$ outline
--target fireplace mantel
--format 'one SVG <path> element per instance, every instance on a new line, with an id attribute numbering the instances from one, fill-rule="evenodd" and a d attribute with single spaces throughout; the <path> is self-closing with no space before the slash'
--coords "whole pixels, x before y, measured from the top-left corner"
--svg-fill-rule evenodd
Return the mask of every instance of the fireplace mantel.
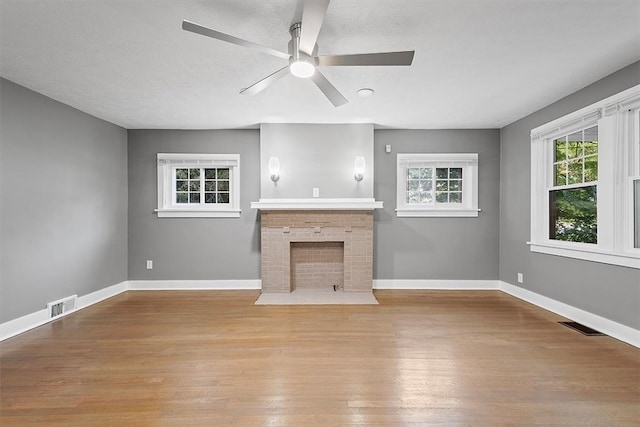
<path id="1" fill-rule="evenodd" d="M 261 199 L 257 202 L 251 202 L 251 208 L 265 211 L 270 210 L 344 210 L 352 211 L 357 210 L 372 211 L 383 207 L 383 202 L 370 198 L 298 198 L 294 199 Z"/>

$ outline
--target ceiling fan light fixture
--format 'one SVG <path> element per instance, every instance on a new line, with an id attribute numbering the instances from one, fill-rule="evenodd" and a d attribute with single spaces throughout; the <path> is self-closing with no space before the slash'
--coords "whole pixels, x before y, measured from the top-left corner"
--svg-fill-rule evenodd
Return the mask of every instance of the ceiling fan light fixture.
<path id="1" fill-rule="evenodd" d="M 311 63 L 307 61 L 299 60 L 291 62 L 290 66 L 290 70 L 293 75 L 300 78 L 309 78 L 314 74 L 315 70 L 315 66 Z"/>

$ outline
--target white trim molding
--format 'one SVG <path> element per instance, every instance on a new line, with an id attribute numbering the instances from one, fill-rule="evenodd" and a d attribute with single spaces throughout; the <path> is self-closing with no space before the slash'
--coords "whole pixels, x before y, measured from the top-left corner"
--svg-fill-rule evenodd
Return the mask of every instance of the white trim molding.
<path id="1" fill-rule="evenodd" d="M 257 202 L 251 202 L 251 208 L 263 210 L 371 210 L 378 209 L 383 207 L 383 202 L 370 198 L 300 198 L 298 199 L 261 199 Z"/>
<path id="2" fill-rule="evenodd" d="M 478 205 L 478 153 L 398 153 L 396 169 L 396 217 L 477 217 L 479 212 Z M 447 178 L 438 178 L 436 172 L 438 168 L 452 168 L 461 169 L 462 173 L 459 177 L 453 178 L 447 173 Z M 408 200 L 410 192 L 431 196 L 431 202 L 412 202 Z M 441 202 L 437 201 L 439 191 L 450 196 L 457 193 L 461 198 L 456 202 Z M 419 169 L 428 175 L 418 178 L 409 178 L 410 169 Z M 439 181 L 447 184 L 446 189 L 438 190 Z M 452 190 L 450 186 L 454 181 L 458 185 L 456 190 Z M 420 189 L 410 190 L 411 186 L 416 186 Z"/>
<path id="3" fill-rule="evenodd" d="M 554 244 L 544 243 L 535 243 L 527 242 L 530 247 L 531 252 L 541 253 L 549 255 L 561 256 L 566 257 L 608 264 L 640 269 L 640 258 L 636 255 L 623 252 L 619 253 L 615 253 L 611 251 L 599 250 L 596 248 L 587 248 L 578 244 L 572 244 L 572 242 L 554 242 Z"/>
<path id="4" fill-rule="evenodd" d="M 191 217 L 204 218 L 239 218 L 241 211 L 240 209 L 222 209 L 214 211 L 200 210 L 163 209 L 159 210 L 154 208 L 154 212 L 158 214 L 158 217 L 172 218 L 187 218 Z"/>
<path id="5" fill-rule="evenodd" d="M 0 341 L 2 341 L 68 315 L 82 309 L 129 290 L 261 290 L 261 279 L 254 280 L 148 280 L 126 281 L 107 287 L 83 296 L 78 297 L 76 309 L 69 311 L 54 318 L 49 318 L 49 314 L 46 308 L 0 324 Z"/>
<path id="6" fill-rule="evenodd" d="M 128 289 L 126 280 L 125 281 L 79 297 L 78 296 L 76 309 L 67 312 L 53 318 L 49 318 L 49 314 L 46 308 L 7 322 L 0 324 L 0 341 L 2 341 L 32 329 L 61 318 L 77 311 L 124 292 Z"/>
<path id="7" fill-rule="evenodd" d="M 405 208 L 403 209 L 396 209 L 397 217 L 477 217 L 481 209 L 448 209 L 436 208 L 428 210 L 417 208 Z"/>
<path id="8" fill-rule="evenodd" d="M 131 290 L 261 290 L 261 279 L 253 280 L 133 280 L 128 282 L 128 289 Z"/>
<path id="9" fill-rule="evenodd" d="M 541 295 L 523 288 L 498 280 L 428 280 L 380 279 L 373 281 L 373 289 L 404 290 L 492 290 L 501 291 L 542 308 L 600 331 L 614 338 L 640 348 L 640 331 L 611 320 Z M 74 312 L 129 290 L 261 290 L 261 279 L 252 280 L 138 280 L 120 283 L 77 298 L 77 308 L 53 319 L 48 318 L 48 311 L 44 309 L 4 323 L 0 324 L 0 341 L 4 340 L 63 317 Z"/>
<path id="10" fill-rule="evenodd" d="M 241 212 L 240 207 L 240 154 L 209 154 L 175 153 L 157 153 L 157 207 L 154 211 L 159 218 L 166 217 L 198 217 L 221 218 L 239 218 Z M 201 181 L 200 190 L 201 194 L 200 203 L 177 203 L 176 196 L 176 185 L 177 181 L 176 168 L 224 168 L 229 170 L 229 199 L 228 203 L 205 203 L 203 199 L 205 195 L 205 181 Z"/>
<path id="11" fill-rule="evenodd" d="M 419 279 L 415 280 L 397 279 L 378 279 L 373 281 L 373 289 L 418 290 L 498 290 L 498 280 L 437 280 Z"/>
<path id="12" fill-rule="evenodd" d="M 614 321 L 586 311 L 552 299 L 520 287 L 508 283 L 503 281 L 498 281 L 499 289 L 503 292 L 564 317 L 580 323 L 597 330 L 619 340 L 634 346 L 640 348 L 640 330 L 635 329 L 621 324 Z"/>
<path id="13" fill-rule="evenodd" d="M 584 126 L 585 122 L 597 121 L 603 114 L 608 115 L 612 114 L 622 109 L 632 109 L 640 107 L 640 85 L 636 85 L 619 93 L 585 107 L 574 112 L 537 127 L 531 130 L 531 135 L 533 139 L 538 139 L 547 138 L 551 135 L 565 133 L 569 133 Z"/>
<path id="14" fill-rule="evenodd" d="M 531 198 L 530 251 L 547 254 L 640 269 L 640 249 L 634 243 L 633 236 L 637 234 L 634 222 L 635 209 L 633 186 L 640 172 L 640 84 L 531 130 Z M 594 242 L 581 242 L 565 241 L 552 235 L 555 223 L 551 213 L 554 206 L 550 200 L 552 195 L 560 191 L 582 189 L 594 188 L 597 194 L 595 198 L 597 238 Z M 577 162 L 596 157 L 593 153 L 588 156 L 584 153 L 566 161 L 556 161 L 555 141 L 597 127 L 597 178 L 591 175 L 588 181 L 584 173 L 581 181 L 560 183 L 556 179 L 556 168 L 569 161 Z M 580 139 L 585 142 L 586 135 Z"/>

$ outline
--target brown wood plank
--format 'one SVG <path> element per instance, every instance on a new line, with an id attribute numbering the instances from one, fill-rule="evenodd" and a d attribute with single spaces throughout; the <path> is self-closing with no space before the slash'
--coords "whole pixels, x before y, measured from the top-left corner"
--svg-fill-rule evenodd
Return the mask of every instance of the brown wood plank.
<path id="1" fill-rule="evenodd" d="M 497 291 L 376 291 L 379 306 L 254 306 L 257 291 L 130 291 L 46 325 L 0 343 L 0 426 L 37 426 L 68 425 L 239 426 L 311 426 L 370 425 L 399 426 L 596 425 L 637 426 L 640 415 L 640 350 L 609 337 L 586 337 L 558 324 L 560 317 Z"/>

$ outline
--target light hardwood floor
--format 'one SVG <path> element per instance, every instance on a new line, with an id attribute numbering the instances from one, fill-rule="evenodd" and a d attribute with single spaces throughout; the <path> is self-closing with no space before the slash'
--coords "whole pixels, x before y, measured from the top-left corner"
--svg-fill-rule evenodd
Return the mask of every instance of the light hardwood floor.
<path id="1" fill-rule="evenodd" d="M 497 291 L 376 291 L 378 306 L 255 306 L 256 291 L 130 291 L 51 323 L 0 343 L 0 426 L 336 426 L 359 425 L 406 426 L 640 426 L 640 350 L 609 337 L 586 337 L 557 323 L 562 318 Z"/>

